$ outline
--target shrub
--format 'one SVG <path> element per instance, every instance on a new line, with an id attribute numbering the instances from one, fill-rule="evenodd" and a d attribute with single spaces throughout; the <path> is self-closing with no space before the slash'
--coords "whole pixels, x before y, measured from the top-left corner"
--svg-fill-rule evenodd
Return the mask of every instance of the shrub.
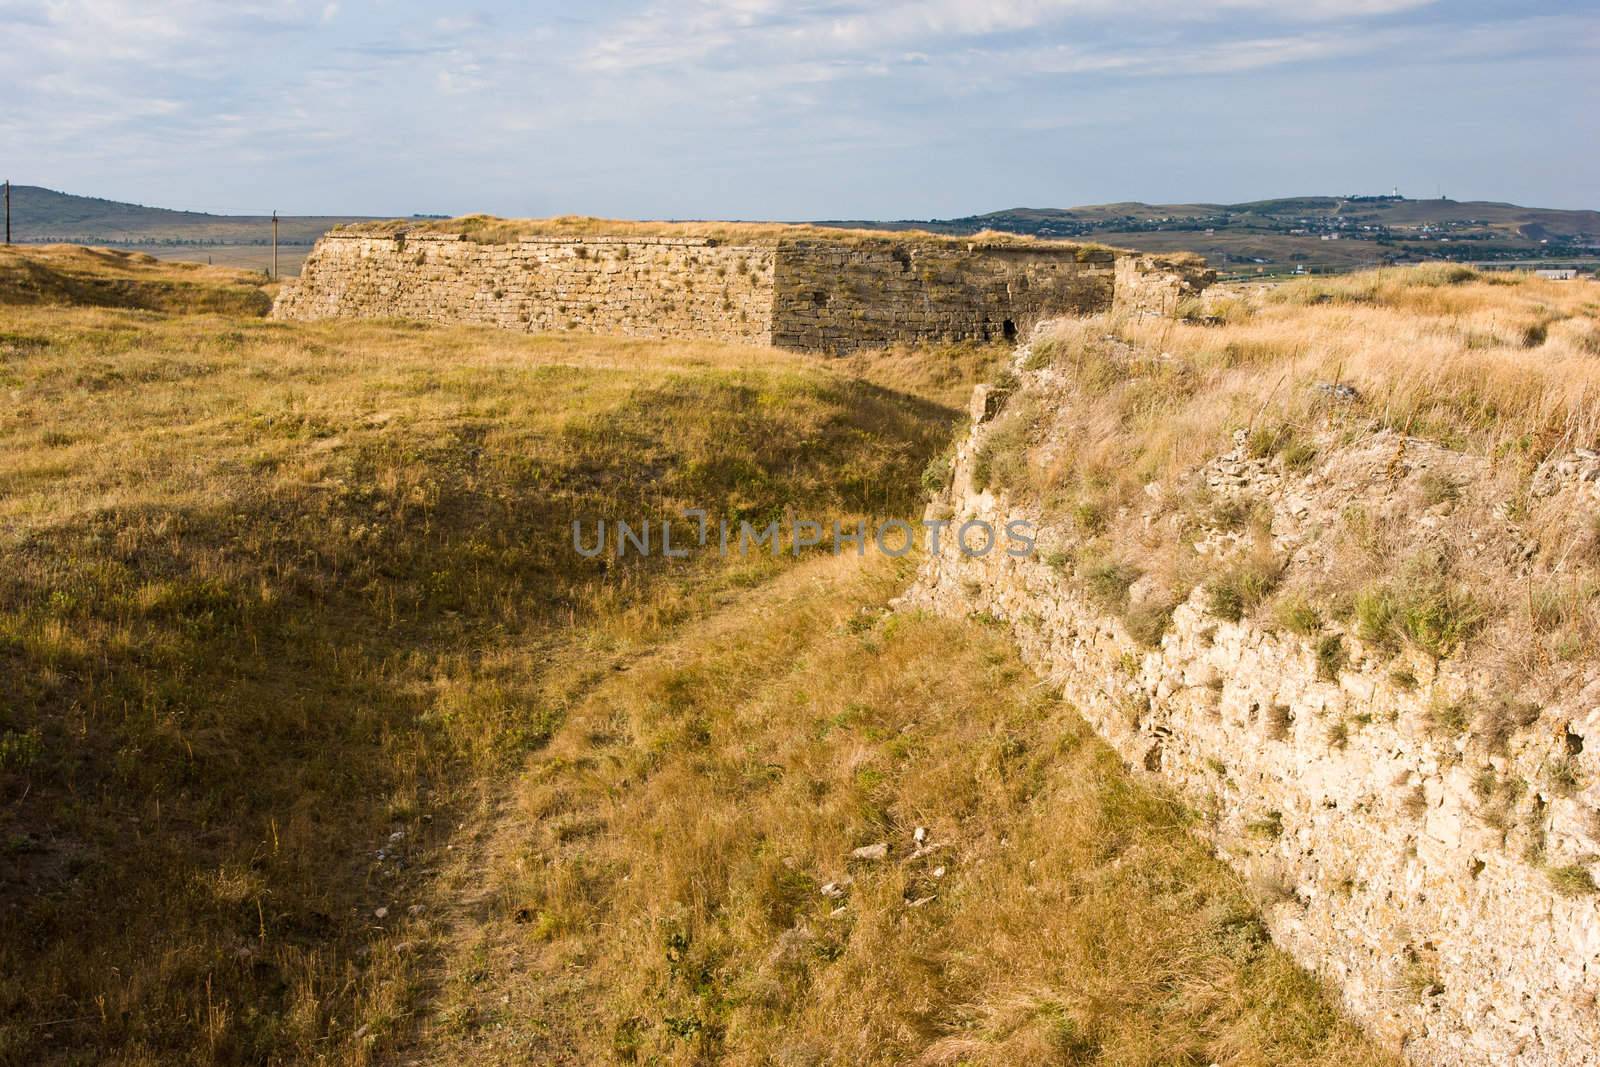
<path id="1" fill-rule="evenodd" d="M 946 454 L 930 458 L 921 475 L 921 483 L 925 492 L 931 496 L 941 494 L 949 482 L 952 470 L 951 456 Z"/>
<path id="2" fill-rule="evenodd" d="M 1154 598 L 1143 600 L 1129 608 L 1124 617 L 1124 625 L 1131 637 L 1145 647 L 1154 648 L 1159 647 L 1162 638 L 1170 626 L 1176 604 L 1171 598 Z"/>
<path id="3" fill-rule="evenodd" d="M 1094 536 L 1104 531 L 1107 521 L 1105 504 L 1096 500 L 1082 500 L 1072 508 L 1072 517 L 1075 525 L 1085 536 Z"/>
<path id="4" fill-rule="evenodd" d="M 1432 471 L 1426 471 L 1419 478 L 1419 492 L 1421 501 L 1425 508 L 1448 502 L 1453 502 L 1459 499 L 1461 490 L 1460 484 L 1447 475 Z"/>
<path id="5" fill-rule="evenodd" d="M 1292 441 L 1294 436 L 1293 428 L 1284 423 L 1273 426 L 1263 426 L 1253 429 L 1248 436 L 1246 442 L 1247 453 L 1254 458 L 1266 458 L 1276 455 Z"/>
<path id="6" fill-rule="evenodd" d="M 1280 460 L 1286 469 L 1297 471 L 1303 470 L 1311 465 L 1318 453 L 1317 448 L 1308 442 L 1296 440 L 1286 445 L 1279 454 Z"/>
<path id="7" fill-rule="evenodd" d="M 1315 650 L 1317 665 L 1317 675 L 1320 679 L 1328 681 L 1337 681 L 1340 673 L 1348 661 L 1348 653 L 1341 634 L 1328 634 L 1318 640 Z"/>

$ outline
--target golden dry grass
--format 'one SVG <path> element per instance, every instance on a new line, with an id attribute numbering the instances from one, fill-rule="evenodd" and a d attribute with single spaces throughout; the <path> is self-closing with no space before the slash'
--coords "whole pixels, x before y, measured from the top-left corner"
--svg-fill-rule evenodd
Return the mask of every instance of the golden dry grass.
<path id="1" fill-rule="evenodd" d="M 275 286 L 260 272 L 160 260 L 142 253 L 74 245 L 10 246 L 0 246 L 0 305 L 86 305 L 172 312 L 204 311 L 240 315 L 266 315 Z"/>
<path id="2" fill-rule="evenodd" d="M 908 240 L 958 248 L 975 243 L 1058 249 L 1105 249 L 1099 245 L 1059 241 L 993 231 L 958 237 L 917 230 L 872 230 L 770 222 L 612 220 L 585 216 L 563 216 L 541 219 L 508 219 L 478 214 L 449 219 L 403 219 L 342 225 L 330 232 L 381 235 L 401 233 L 463 234 L 467 239 L 487 243 L 508 243 L 523 237 L 652 237 L 707 238 L 723 243 L 764 245 L 787 239 L 812 239 L 847 244 L 863 244 Z"/>
<path id="3" fill-rule="evenodd" d="M 570 519 L 668 517 L 687 505 L 756 520 L 797 508 L 820 517 L 903 513 L 915 507 L 917 473 L 954 423 L 948 409 L 795 355 L 726 346 L 553 338 L 380 324 L 310 326 L 107 310 L 15 308 L 0 324 L 0 677 L 0 780 L 6 860 L 0 880 L 0 1060 L 150 1062 L 342 1058 L 407 995 L 411 962 L 383 953 L 394 928 L 373 911 L 406 890 L 445 841 L 461 788 L 542 741 L 560 717 L 561 697 L 541 687 L 546 666 L 564 656 L 597 657 L 667 629 L 718 589 L 756 583 L 779 565 L 769 560 L 657 568 L 579 561 L 568 546 Z M 374 856 L 401 830 L 400 866 Z"/>
<path id="4" fill-rule="evenodd" d="M 514 811 L 497 836 L 486 919 L 457 950 L 421 1059 L 436 1063 L 881 1064 L 1375 1064 L 1395 1062 L 1340 1019 L 1329 994 L 1272 948 L 1247 893 L 1188 831 L 1192 817 L 1168 797 L 1136 783 L 1070 707 L 1022 666 L 1001 630 L 885 610 L 910 572 L 889 562 L 846 557 L 804 564 L 593 687 L 521 777 Z M 852 859 L 853 849 L 888 844 L 883 860 Z"/>
<path id="5" fill-rule="evenodd" d="M 1218 615 L 1299 613 L 1309 638 L 1335 623 L 1380 652 L 1408 649 L 1431 659 L 1457 653 L 1476 638 L 1506 687 L 1531 686 L 1546 700 L 1600 653 L 1600 589 L 1589 517 L 1530 499 L 1532 474 L 1547 459 L 1600 448 L 1600 285 L 1432 265 L 1216 293 L 1184 320 L 1100 316 L 1073 322 L 1035 346 L 1028 366 L 1052 376 L 1045 394 L 1023 391 L 990 435 L 977 469 L 992 485 L 1026 492 L 1040 501 L 1074 542 L 1058 562 L 1090 591 L 1102 576 L 1122 576 L 1116 604 L 1133 629 L 1155 642 L 1167 612 L 1202 582 Z M 1247 458 L 1271 462 L 1297 491 L 1314 496 L 1328 465 L 1376 441 L 1388 441 L 1388 462 L 1309 537 L 1318 564 L 1286 570 L 1272 547 L 1271 501 L 1198 485 L 1202 466 L 1233 446 L 1243 433 Z M 1237 539 L 1239 550 L 1222 560 L 1196 542 Z M 1125 595 L 1142 574 L 1156 585 L 1142 601 Z"/>

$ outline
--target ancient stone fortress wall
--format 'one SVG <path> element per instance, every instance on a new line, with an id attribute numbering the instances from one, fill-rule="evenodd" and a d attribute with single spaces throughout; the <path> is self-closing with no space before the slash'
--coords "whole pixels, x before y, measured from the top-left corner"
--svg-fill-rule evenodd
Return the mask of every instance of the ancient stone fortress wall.
<path id="1" fill-rule="evenodd" d="M 273 306 L 274 319 L 399 318 L 454 324 L 477 324 L 534 332 L 570 330 L 650 337 L 693 337 L 766 344 L 771 335 L 774 247 L 724 245 L 703 237 L 529 237 L 505 243 L 479 243 L 454 234 L 372 235 L 332 233 L 320 239 L 304 264 L 299 282 L 287 286 Z"/>
<path id="2" fill-rule="evenodd" d="M 1154 307 L 1145 290 L 1198 293 L 1213 277 L 1204 268 L 1055 242 L 967 241 L 931 237 L 757 237 L 747 241 L 688 236 L 524 236 L 489 244 L 458 233 L 391 234 L 348 231 L 322 237 L 306 261 L 300 279 L 286 286 L 272 310 L 276 319 L 391 317 L 545 332 L 565 330 L 654 337 L 702 338 L 834 353 L 890 343 L 948 339 L 1002 340 L 1024 335 L 1046 317 L 1106 310 L 1116 302 L 1120 258 L 1138 261 L 1128 290 L 1134 311 Z"/>
<path id="3" fill-rule="evenodd" d="M 1057 528 L 1035 503 L 974 487 L 972 464 L 1005 400 L 981 385 L 973 405 L 973 429 L 958 449 L 952 483 L 929 517 L 991 524 L 1030 519 L 1041 536 L 1036 557 L 964 556 L 947 536 L 901 604 L 960 617 L 979 612 L 1010 625 L 1026 660 L 1061 689 L 1130 766 L 1171 783 L 1197 812 L 1219 855 L 1258 890 L 1272 938 L 1306 967 L 1332 980 L 1352 1010 L 1420 1065 L 1600 1065 L 1600 895 L 1560 892 L 1549 871 L 1600 870 L 1600 673 L 1543 709 L 1541 723 L 1489 760 L 1503 780 L 1536 783 L 1513 817 L 1485 801 L 1466 735 L 1441 735 L 1431 721 L 1439 705 L 1473 692 L 1493 692 L 1494 682 L 1445 660 L 1413 690 L 1395 683 L 1382 656 L 1354 659 L 1330 679 L 1306 639 L 1247 617 L 1232 623 L 1207 612 L 1203 589 L 1178 607 L 1158 649 L 1141 647 L 1118 620 L 1076 589 L 1050 562 Z M 1274 541 L 1291 554 L 1308 527 L 1386 477 L 1397 451 L 1392 433 L 1329 456 L 1318 490 L 1288 484 L 1269 462 L 1251 456 L 1242 440 L 1201 472 L 1219 494 L 1245 485 L 1271 503 Z M 1552 507 L 1600 508 L 1600 457 L 1584 453 L 1547 462 L 1534 478 L 1534 491 Z M 1544 786 L 1546 768 L 1567 765 L 1587 789 L 1565 791 Z M 1412 462 L 1443 462 L 1458 454 L 1409 438 Z M 1016 363 L 1024 389 L 1030 380 L 1024 348 Z"/>
<path id="4" fill-rule="evenodd" d="M 1113 254 L 1110 250 L 1006 243 L 888 242 L 848 245 L 810 238 L 780 244 L 775 279 L 772 343 L 782 348 L 833 351 L 937 338 L 1005 341 L 1028 334 L 1038 322 L 1053 316 L 1090 313 L 1111 307 L 1114 299 Z"/>

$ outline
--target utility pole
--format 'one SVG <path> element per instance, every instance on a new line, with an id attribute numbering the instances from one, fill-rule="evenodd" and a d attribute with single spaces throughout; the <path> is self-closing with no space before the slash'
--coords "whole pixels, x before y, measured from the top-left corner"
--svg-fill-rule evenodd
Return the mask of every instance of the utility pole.
<path id="1" fill-rule="evenodd" d="M 275 209 L 272 214 L 272 276 L 275 280 L 278 276 L 278 214 Z"/>
<path id="2" fill-rule="evenodd" d="M 4 183 L 5 245 L 11 245 L 11 184 L 7 178 Z"/>

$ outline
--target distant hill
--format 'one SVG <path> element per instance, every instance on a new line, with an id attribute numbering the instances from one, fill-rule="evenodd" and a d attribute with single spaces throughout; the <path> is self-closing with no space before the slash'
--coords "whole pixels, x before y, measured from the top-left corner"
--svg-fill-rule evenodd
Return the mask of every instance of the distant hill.
<path id="1" fill-rule="evenodd" d="M 1396 196 L 1315 197 L 1309 196 L 1229 204 L 1152 204 L 1129 202 L 1068 208 L 1017 208 L 946 220 L 830 221 L 823 225 L 878 228 L 922 228 L 944 233 L 969 234 L 988 229 L 1051 238 L 1089 239 L 1147 251 L 1194 250 L 1223 270 L 1346 269 L 1392 262 L 1444 259 L 1456 261 L 1591 260 L 1600 252 L 1600 212 L 1522 207 L 1506 203 L 1408 199 Z"/>
<path id="2" fill-rule="evenodd" d="M 49 242 L 100 245 L 163 243 L 204 245 L 217 244 L 271 243 L 270 216 L 231 216 L 153 207 L 64 193 L 42 187 L 19 185 L 12 187 L 12 239 L 26 243 Z M 286 245 L 309 244 L 334 225 L 358 219 L 345 216 L 281 216 L 279 242 Z"/>

